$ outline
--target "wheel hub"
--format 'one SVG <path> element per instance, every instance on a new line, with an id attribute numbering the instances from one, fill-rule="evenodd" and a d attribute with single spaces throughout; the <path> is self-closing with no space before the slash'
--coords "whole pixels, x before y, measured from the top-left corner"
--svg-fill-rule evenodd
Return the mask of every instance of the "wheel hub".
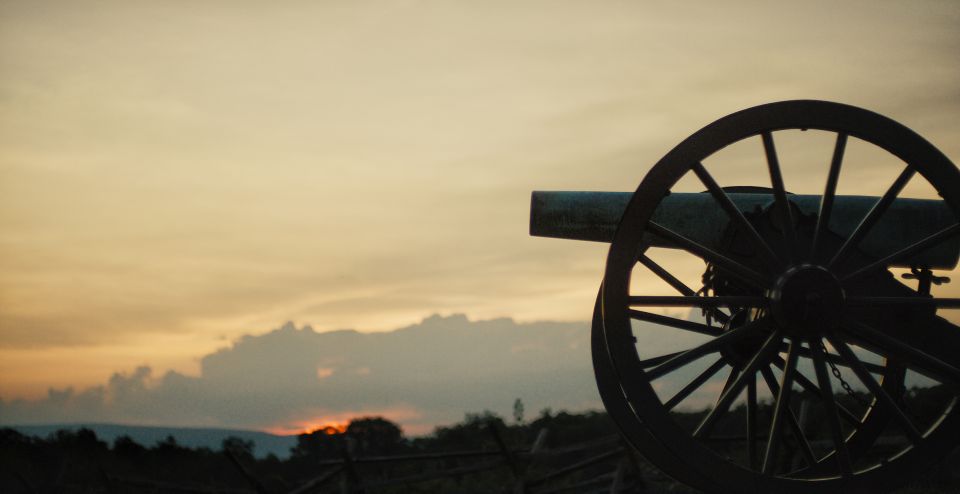
<path id="1" fill-rule="evenodd" d="M 768 292 L 771 313 L 777 323 L 789 335 L 800 337 L 819 337 L 826 331 L 834 329 L 839 325 L 845 303 L 845 294 L 838 279 L 826 267 L 810 264 L 803 264 L 790 268 L 777 279 L 772 290 Z"/>

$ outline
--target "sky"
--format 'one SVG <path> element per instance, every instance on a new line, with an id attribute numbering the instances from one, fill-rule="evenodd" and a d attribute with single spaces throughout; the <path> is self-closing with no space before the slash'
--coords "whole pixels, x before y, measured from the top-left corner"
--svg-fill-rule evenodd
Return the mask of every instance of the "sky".
<path id="1" fill-rule="evenodd" d="M 0 400 L 49 400 L 51 390 L 108 388 L 113 375 L 141 376 L 145 386 L 161 387 L 169 372 L 199 380 L 208 358 L 252 335 L 264 335 L 290 321 L 320 333 L 341 329 L 371 332 L 407 327 L 436 314 L 464 314 L 472 320 L 588 321 L 602 272 L 606 246 L 528 237 L 530 190 L 634 190 L 651 164 L 693 131 L 724 115 L 759 103 L 800 98 L 833 100 L 869 108 L 912 127 L 954 160 L 960 159 L 960 5 L 951 1 L 760 2 L 406 1 L 151 2 L 105 1 L 3 1 L 0 5 Z M 846 190 L 861 194 L 870 180 L 887 181 L 864 164 Z"/>

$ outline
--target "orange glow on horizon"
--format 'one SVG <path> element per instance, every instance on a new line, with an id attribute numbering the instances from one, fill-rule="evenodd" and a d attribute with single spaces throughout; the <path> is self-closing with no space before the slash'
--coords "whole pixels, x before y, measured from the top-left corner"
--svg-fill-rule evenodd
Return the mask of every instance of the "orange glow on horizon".
<path id="1" fill-rule="evenodd" d="M 404 404 L 400 404 L 389 408 L 377 409 L 361 409 L 342 411 L 337 411 L 325 409 L 314 409 L 296 417 L 292 417 L 287 421 L 261 428 L 265 432 L 277 435 L 293 435 L 308 434 L 320 430 L 329 435 L 345 432 L 350 423 L 355 419 L 377 417 L 381 417 L 397 423 L 405 433 L 421 434 L 429 432 L 433 427 L 417 423 L 422 415 L 420 411 L 413 407 Z"/>
<path id="2" fill-rule="evenodd" d="M 314 420 L 312 421 L 302 421 L 290 424 L 263 429 L 269 433 L 282 436 L 291 435 L 309 434 L 320 431 L 327 435 L 343 434 L 349 425 L 349 422 L 338 422 L 330 421 Z"/>

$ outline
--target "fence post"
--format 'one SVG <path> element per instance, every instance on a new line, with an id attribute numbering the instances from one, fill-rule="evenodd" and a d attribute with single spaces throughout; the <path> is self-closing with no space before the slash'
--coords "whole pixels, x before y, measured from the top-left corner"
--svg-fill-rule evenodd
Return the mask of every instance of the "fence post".
<path id="1" fill-rule="evenodd" d="M 487 429 L 491 434 L 497 446 L 515 478 L 518 478 L 521 474 L 519 465 L 512 451 L 507 446 L 503 440 L 498 429 L 492 421 L 487 424 Z"/>
<path id="2" fill-rule="evenodd" d="M 619 494 L 623 488 L 624 484 L 625 471 L 627 467 L 628 461 L 625 457 L 619 461 L 615 470 L 610 489 L 610 494 Z"/>
<path id="3" fill-rule="evenodd" d="M 527 462 L 520 466 L 520 474 L 515 483 L 514 490 L 514 494 L 524 494 L 528 491 L 527 482 L 527 474 L 531 465 L 536 458 L 536 456 L 545 446 L 546 440 L 548 433 L 548 429 L 543 428 L 538 431 L 538 434 L 531 446 L 529 453 L 530 456 Z"/>
<path id="4" fill-rule="evenodd" d="M 26 489 L 28 493 L 33 494 L 37 494 L 37 490 L 29 480 L 18 471 L 13 473 L 18 480 Z"/>
<path id="5" fill-rule="evenodd" d="M 334 478 L 340 475 L 343 470 L 342 465 L 321 475 L 305 482 L 287 493 L 288 494 L 306 494 L 312 491 L 315 491 Z"/>
<path id="6" fill-rule="evenodd" d="M 548 436 L 549 429 L 543 428 L 538 431 L 538 434 L 536 438 L 530 449 L 530 454 L 533 455 L 540 453 L 541 450 L 545 448 L 546 440 Z"/>
<path id="7" fill-rule="evenodd" d="M 232 452 L 225 448 L 223 452 L 231 462 L 252 486 L 258 494 L 271 494 L 262 483 L 248 470 Z"/>
<path id="8" fill-rule="evenodd" d="M 523 476 L 523 469 L 514 454 L 507 446 L 494 422 L 487 423 L 487 428 L 491 434 L 507 465 L 510 469 L 514 482 L 514 492 L 521 494 L 525 491 L 525 484 Z"/>
<path id="9" fill-rule="evenodd" d="M 343 465 L 341 483 L 341 492 L 344 494 L 363 494 L 364 490 L 361 478 L 353 460 L 355 445 L 354 438 L 349 436 L 343 435 L 340 447 L 340 451 L 343 461 Z"/>
<path id="10" fill-rule="evenodd" d="M 113 481 L 106 471 L 101 466 L 98 469 L 102 483 L 103 483 L 105 490 L 108 494 L 116 494 L 118 491 L 115 486 Z"/>
<path id="11" fill-rule="evenodd" d="M 797 420 L 798 425 L 801 430 L 807 429 L 810 424 L 811 417 L 810 410 L 811 402 L 802 394 L 797 397 L 800 399 L 800 403 Z M 804 465 L 804 461 L 802 455 L 794 462 L 789 466 L 791 467 L 799 468 Z"/>
<path id="12" fill-rule="evenodd" d="M 637 460 L 637 453 L 632 446 L 628 442 L 621 440 L 622 446 L 624 450 L 624 456 L 618 464 L 617 468 L 614 473 L 614 478 L 610 490 L 610 494 L 617 494 L 623 491 L 626 486 L 626 477 L 628 469 L 632 469 L 635 474 L 635 486 L 643 490 L 647 487 L 643 477 L 640 463 Z"/>

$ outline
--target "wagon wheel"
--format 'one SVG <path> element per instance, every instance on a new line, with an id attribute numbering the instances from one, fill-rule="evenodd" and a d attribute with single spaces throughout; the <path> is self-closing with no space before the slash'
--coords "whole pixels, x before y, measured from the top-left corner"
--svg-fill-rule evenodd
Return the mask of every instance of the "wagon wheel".
<path id="1" fill-rule="evenodd" d="M 874 492 L 900 484 L 956 447 L 960 431 L 960 414 L 954 405 L 960 389 L 960 329 L 939 316 L 947 309 L 960 307 L 960 300 L 922 294 L 894 280 L 886 268 L 960 234 L 960 172 L 942 153 L 909 129 L 875 113 L 845 105 L 815 101 L 790 101 L 759 106 L 724 117 L 687 138 L 654 166 L 633 196 L 611 246 L 594 326 L 594 359 L 598 382 L 606 406 L 626 437 L 669 474 L 709 492 Z M 756 255 L 745 257 L 712 250 L 651 220 L 657 207 L 684 174 L 696 175 L 742 236 L 752 242 Z M 837 238 L 828 228 L 847 139 L 856 138 L 886 151 L 903 163 L 903 171 L 850 234 Z M 799 226 L 783 182 L 774 141 L 774 131 L 815 129 L 836 134 L 836 143 L 815 225 L 805 231 Z M 865 257 L 857 249 L 910 179 L 915 176 L 928 182 L 944 200 L 954 216 L 953 225 L 925 238 L 892 249 L 879 259 Z M 730 144 L 748 138 L 758 139 L 764 150 L 774 203 L 768 213 L 775 227 L 760 234 L 757 220 L 743 216 L 704 165 L 705 159 Z M 726 286 L 697 294 L 647 255 L 650 233 L 708 263 L 715 274 L 730 281 Z M 705 341 L 671 354 L 651 354 L 644 345 L 643 329 L 652 325 L 705 335 Z M 904 374 L 922 376 L 932 393 L 942 396 L 932 417 L 918 419 L 905 397 Z M 727 378 L 694 423 L 671 411 L 718 374 Z M 704 323 L 649 312 L 648 307 L 697 307 L 712 316 Z M 640 276 L 657 276 L 681 293 L 635 293 L 630 281 Z M 732 421 L 741 423 L 740 445 L 719 447 L 714 431 Z M 847 382 L 863 387 L 862 408 L 853 410 L 833 393 L 841 388 L 829 377 L 832 372 L 852 399 L 857 397 Z M 801 391 L 816 411 L 815 427 L 806 426 L 797 418 Z M 661 383 L 673 378 L 684 385 L 672 395 L 657 393 Z M 769 418 L 764 414 L 763 391 L 770 394 Z"/>

